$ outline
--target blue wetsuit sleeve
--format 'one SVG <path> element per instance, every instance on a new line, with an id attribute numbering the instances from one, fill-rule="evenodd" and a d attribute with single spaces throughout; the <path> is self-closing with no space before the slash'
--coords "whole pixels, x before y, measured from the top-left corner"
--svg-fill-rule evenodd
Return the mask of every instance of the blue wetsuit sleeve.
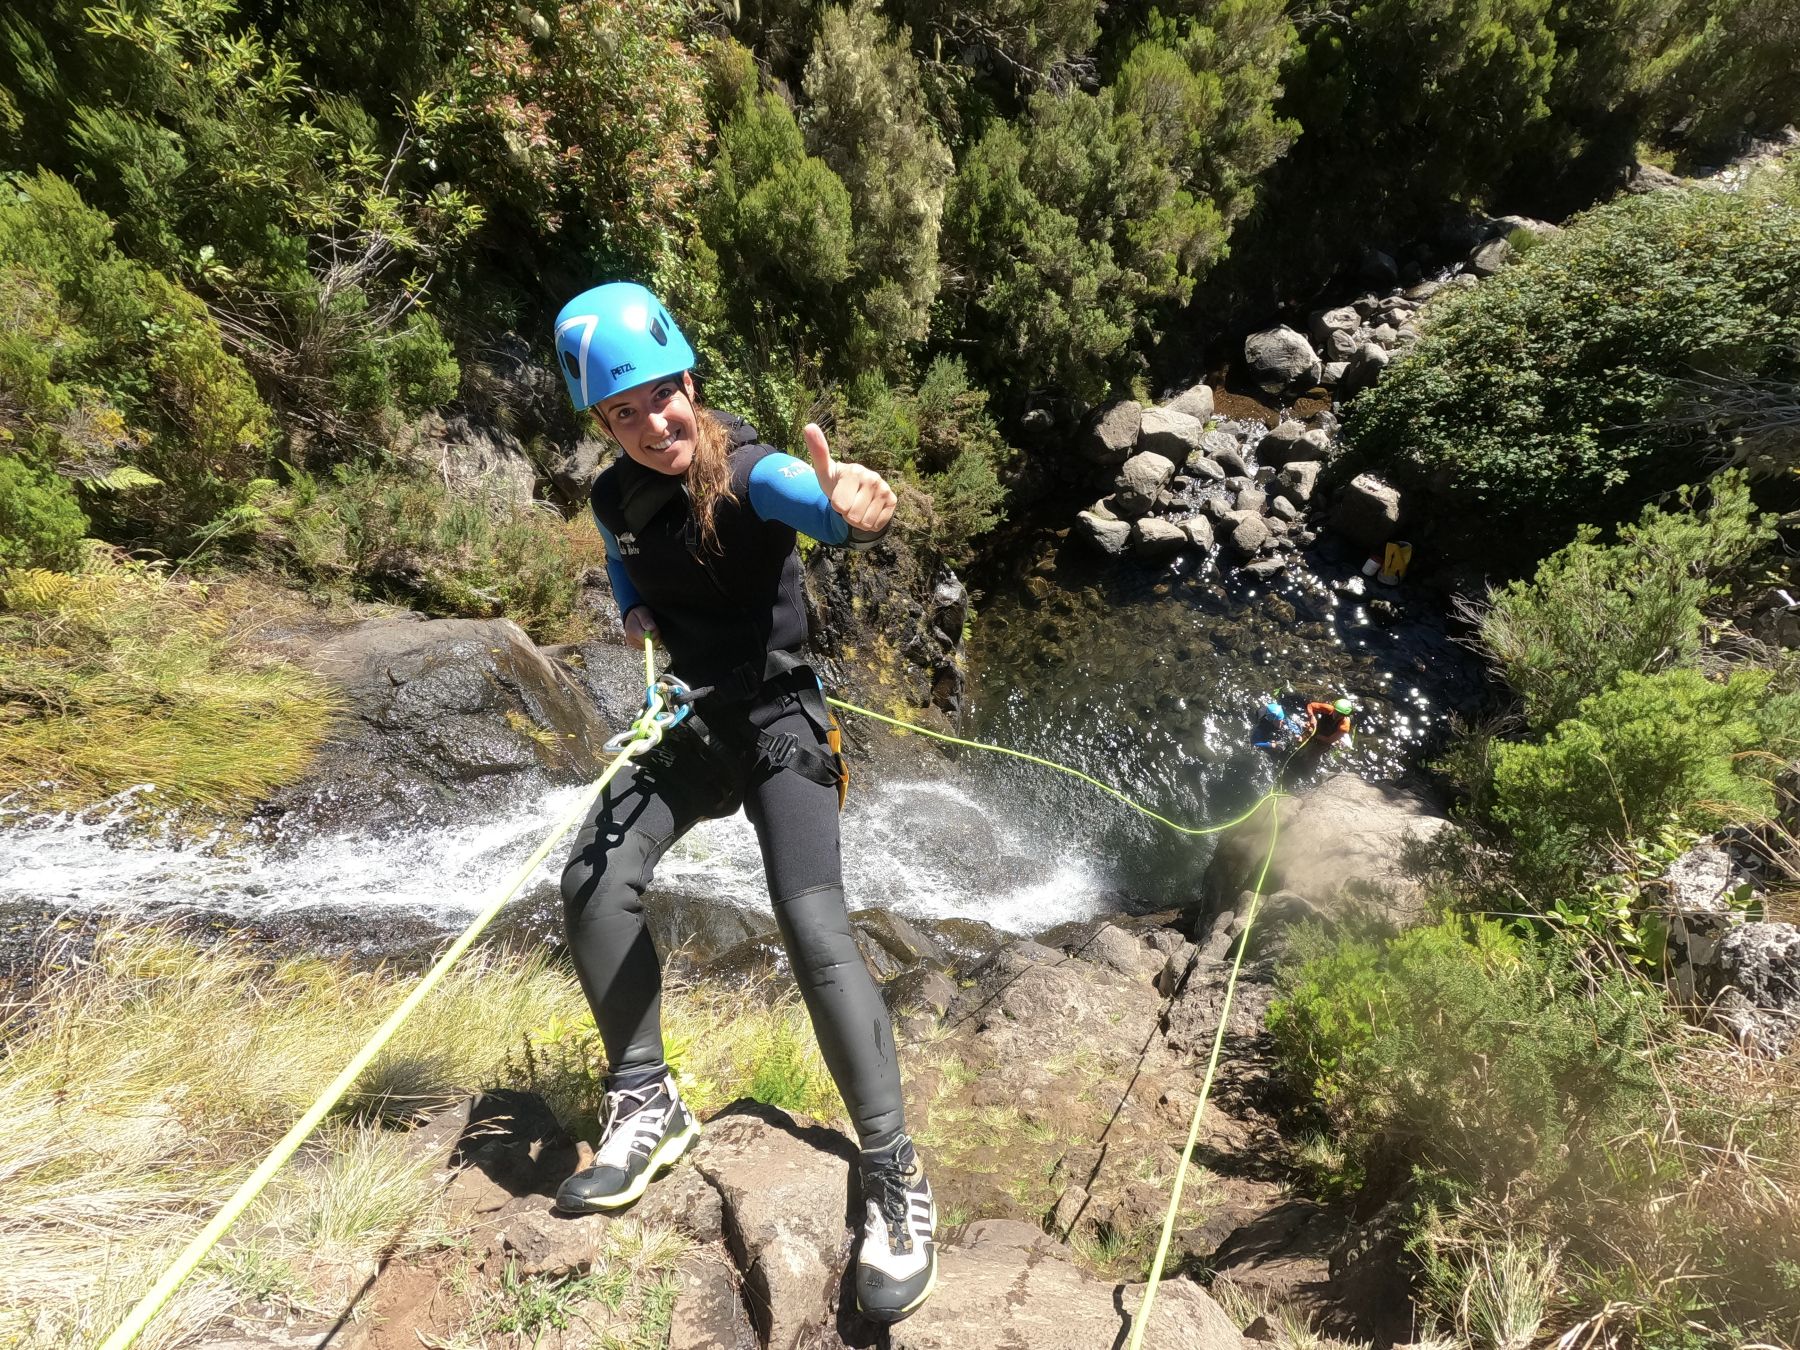
<path id="1" fill-rule="evenodd" d="M 606 568 L 621 618 L 628 614 L 631 610 L 644 602 L 626 572 L 617 541 L 611 532 L 596 519 L 596 524 L 604 544 L 606 555 Z"/>
<path id="2" fill-rule="evenodd" d="M 749 480 L 749 504 L 760 518 L 785 524 L 825 544 L 836 545 L 845 543 L 850 533 L 847 522 L 833 510 L 811 466 L 785 453 L 775 452 L 764 455 L 751 469 Z"/>

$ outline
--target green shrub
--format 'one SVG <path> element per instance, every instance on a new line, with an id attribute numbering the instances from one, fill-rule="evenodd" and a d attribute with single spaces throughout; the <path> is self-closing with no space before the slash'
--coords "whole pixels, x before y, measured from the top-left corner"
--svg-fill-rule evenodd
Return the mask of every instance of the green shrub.
<path id="1" fill-rule="evenodd" d="M 1689 668 L 1648 675 L 1624 673 L 1610 690 L 1582 699 L 1575 716 L 1563 722 L 1541 743 L 1502 744 L 1494 752 L 1493 815 L 1515 839 L 1516 865 L 1524 877 L 1545 885 L 1571 885 L 1586 866 L 1604 863 L 1609 850 L 1672 825 L 1702 831 L 1728 822 L 1766 818 L 1776 805 L 1772 776 L 1780 754 L 1791 754 L 1800 735 L 1800 695 L 1769 696 L 1769 672 L 1750 668 L 1716 682 Z"/>
<path id="2" fill-rule="evenodd" d="M 584 518 L 565 522 L 554 509 L 457 496 L 431 477 L 414 478 L 400 472 L 341 466 L 325 481 L 294 471 L 290 486 L 265 500 L 258 525 L 267 544 L 286 553 L 299 576 L 326 589 L 401 601 L 435 614 L 511 618 L 539 641 L 569 640 L 585 635 L 587 622 L 579 610 L 585 575 L 605 561 L 599 535 Z"/>
<path id="3" fill-rule="evenodd" d="M 900 524 L 905 534 L 932 557 L 955 567 L 974 555 L 974 541 L 1001 521 L 1005 492 L 999 473 L 1014 457 L 987 410 L 987 393 L 970 385 L 967 368 L 960 358 L 940 356 L 933 361 L 916 391 L 891 387 L 879 373 L 867 371 L 852 384 L 844 420 L 843 453 L 923 491 L 906 496 Z"/>
<path id="4" fill-rule="evenodd" d="M 15 456 L 0 453 L 0 570 L 11 568 L 69 569 L 78 559 L 80 541 L 86 536 L 89 524 L 66 481 L 52 473 L 39 472 Z"/>
<path id="5" fill-rule="evenodd" d="M 1360 450 L 1405 474 L 1443 477 L 1495 526 L 1526 540 L 1565 537 L 1578 520 L 1605 520 L 1647 495 L 1705 477 L 1713 463 L 1697 432 L 1669 423 L 1672 383 L 1699 370 L 1765 376 L 1791 371 L 1800 347 L 1800 205 L 1780 191 L 1668 192 L 1623 198 L 1587 214 L 1479 287 L 1435 298 L 1422 340 L 1349 408 L 1346 430 Z"/>
<path id="6" fill-rule="evenodd" d="M 65 465 L 81 477 L 102 476 L 123 461 L 159 479 L 155 488 L 94 503 L 103 537 L 184 549 L 194 532 L 241 501 L 248 484 L 267 470 L 270 417 L 242 365 L 225 351 L 218 328 L 199 299 L 159 272 L 122 256 L 111 241 L 112 224 L 58 177 L 43 174 L 8 181 L 0 193 L 0 307 L 19 320 L 0 341 L 0 394 L 17 408 L 19 447 L 37 463 Z"/>
<path id="7" fill-rule="evenodd" d="M 1775 536 L 1770 518 L 1753 518 L 1748 488 L 1740 475 L 1717 478 L 1707 511 L 1675 510 L 1646 509 L 1636 524 L 1622 528 L 1616 545 L 1599 545 L 1594 527 L 1582 527 L 1575 541 L 1540 564 L 1532 581 L 1512 583 L 1496 595 L 1480 619 L 1481 642 L 1523 703 L 1529 726 L 1543 732 L 1573 715 L 1582 699 L 1604 691 L 1626 672 L 1642 674 L 1691 663 L 1701 651 L 1702 603 L 1724 591 L 1723 578 L 1746 567 Z"/>
<path id="8" fill-rule="evenodd" d="M 1586 975 L 1484 919 L 1450 919 L 1385 940 L 1345 937 L 1313 944 L 1313 955 L 1286 977 L 1267 1018 L 1284 1066 L 1366 1171 L 1388 1175 L 1410 1163 L 1425 1162 L 1466 1183 L 1498 1189 L 1529 1173 L 1541 1185 L 1587 1163 L 1577 1144 L 1606 1139 L 1606 1130 L 1652 1100 L 1655 1088 L 1644 1051 L 1657 1004 L 1648 987 L 1622 974 Z"/>

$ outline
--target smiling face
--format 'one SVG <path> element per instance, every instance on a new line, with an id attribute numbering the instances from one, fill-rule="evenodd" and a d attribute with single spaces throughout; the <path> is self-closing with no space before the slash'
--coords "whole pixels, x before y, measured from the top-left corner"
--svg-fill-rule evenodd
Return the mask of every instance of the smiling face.
<path id="1" fill-rule="evenodd" d="M 674 476 L 684 474 L 694 459 L 697 444 L 698 420 L 694 404 L 695 393 L 691 373 L 685 372 L 637 385 L 602 401 L 596 408 L 606 428 L 630 459 L 649 469 Z"/>

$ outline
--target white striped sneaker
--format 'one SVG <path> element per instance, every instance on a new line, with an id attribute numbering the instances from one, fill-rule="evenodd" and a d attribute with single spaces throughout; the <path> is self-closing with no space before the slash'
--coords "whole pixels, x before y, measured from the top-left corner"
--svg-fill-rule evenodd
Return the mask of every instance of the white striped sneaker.
<path id="1" fill-rule="evenodd" d="M 922 1305 L 932 1290 L 937 1272 L 935 1233 L 936 1213 L 930 1185 L 925 1179 L 910 1138 L 903 1135 L 890 1147 L 879 1152 L 863 1151 L 860 1161 L 865 1220 L 855 1276 L 859 1310 L 873 1321 L 889 1323 L 901 1320 Z"/>
<path id="2" fill-rule="evenodd" d="M 567 1179 L 556 1194 L 556 1207 L 571 1213 L 621 1208 L 638 1200 L 658 1172 L 673 1164 L 700 1133 L 700 1124 L 682 1103 L 672 1075 L 665 1073 L 662 1078 L 636 1088 L 607 1091 L 604 1101 L 605 1128 L 593 1164 Z"/>

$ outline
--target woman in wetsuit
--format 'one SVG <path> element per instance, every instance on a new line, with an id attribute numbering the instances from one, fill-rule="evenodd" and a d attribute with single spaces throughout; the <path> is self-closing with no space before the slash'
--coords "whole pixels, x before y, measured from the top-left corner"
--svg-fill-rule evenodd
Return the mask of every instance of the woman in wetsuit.
<path id="1" fill-rule="evenodd" d="M 865 1215 L 855 1280 L 860 1308 L 874 1320 L 896 1321 L 923 1303 L 936 1276 L 935 1207 L 905 1125 L 891 1019 L 852 937 L 842 886 L 837 762 L 819 680 L 796 654 L 808 631 L 796 533 L 828 545 L 871 548 L 892 521 L 895 493 L 874 470 L 833 460 L 819 427 L 805 428 L 810 464 L 762 444 L 747 422 L 697 405 L 692 349 L 661 302 L 641 285 L 611 282 L 575 297 L 556 320 L 557 359 L 577 409 L 590 409 L 624 454 L 596 478 L 591 496 L 627 638 L 635 644 L 654 633 L 670 651 L 672 673 L 705 693 L 657 749 L 630 763 L 609 785 L 579 836 L 561 880 L 569 945 L 610 1062 L 601 1140 L 593 1165 L 566 1180 L 557 1206 L 579 1212 L 628 1206 L 699 1134 L 665 1062 L 660 1021 L 661 962 L 645 923 L 642 899 L 658 859 L 696 822 L 744 809 L 759 839 L 774 912 L 820 1046 L 858 1132 Z"/>

